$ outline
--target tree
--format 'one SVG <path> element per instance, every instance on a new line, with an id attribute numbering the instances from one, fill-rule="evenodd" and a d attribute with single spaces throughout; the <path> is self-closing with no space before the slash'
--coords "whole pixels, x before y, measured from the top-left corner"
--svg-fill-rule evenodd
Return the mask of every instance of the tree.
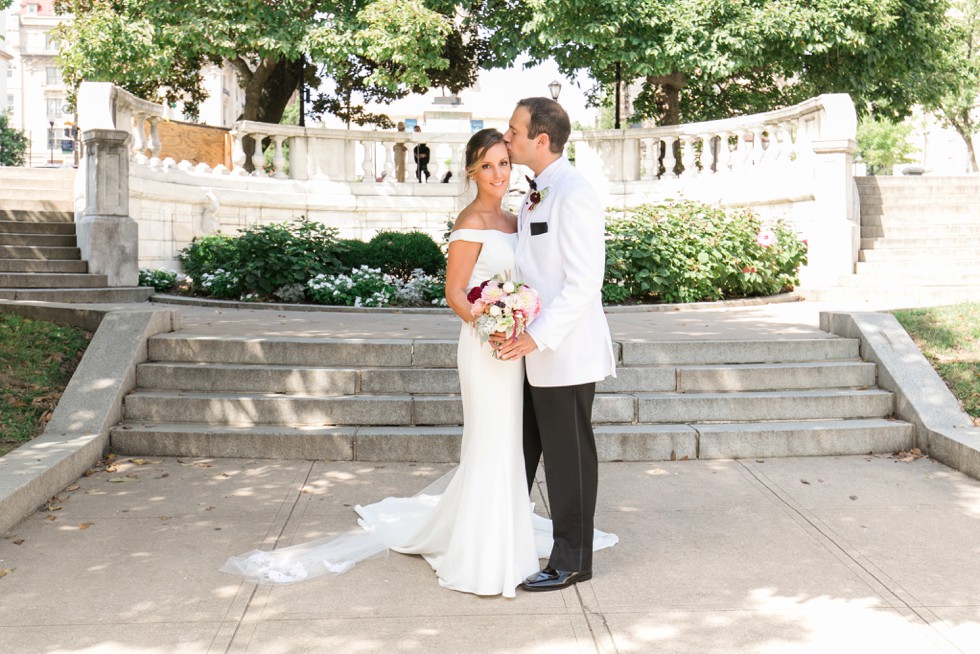
<path id="1" fill-rule="evenodd" d="M 0 114 L 0 166 L 25 166 L 26 156 L 27 139 L 23 132 L 9 126 L 9 117 L 5 114 Z"/>
<path id="2" fill-rule="evenodd" d="M 523 5 L 514 2 L 507 17 L 487 18 L 493 31 L 492 50 L 506 54 L 525 47 L 536 62 L 553 56 L 565 75 L 584 70 L 597 82 L 597 92 L 612 87 L 620 77 L 625 84 L 641 79 L 644 87 L 634 103 L 637 112 L 662 124 L 699 121 L 774 109 L 823 93 L 849 92 L 861 112 L 903 118 L 915 103 L 928 100 L 938 92 L 928 84 L 939 68 L 948 0 L 629 0 L 534 0 Z"/>
<path id="3" fill-rule="evenodd" d="M 170 102 L 183 100 L 190 114 L 206 96 L 201 72 L 205 65 L 229 62 L 235 68 L 246 94 L 242 119 L 278 123 L 303 74 L 306 84 L 318 86 L 317 70 L 340 80 L 355 74 L 368 92 L 399 94 L 428 87 L 435 81 L 459 91 L 475 79 L 477 49 L 469 49 L 470 59 L 459 56 L 458 44 L 464 42 L 465 25 L 453 19 L 454 5 L 446 0 L 133 0 L 56 0 L 56 11 L 75 15 L 73 21 L 60 24 L 57 33 L 61 41 L 59 59 L 67 84 L 75 90 L 82 80 L 113 82 L 141 97 L 156 99 L 160 93 Z"/>
<path id="4" fill-rule="evenodd" d="M 947 56 L 942 76 L 942 94 L 935 106 L 943 122 L 954 129 L 966 144 L 971 170 L 977 173 L 979 169 L 972 137 L 980 130 L 980 0 L 954 0 L 950 14 L 952 25 L 946 51 Z"/>
<path id="5" fill-rule="evenodd" d="M 894 165 L 911 161 L 909 155 L 915 150 L 909 139 L 913 127 L 906 122 L 895 122 L 888 119 L 878 119 L 869 115 L 859 122 L 857 133 L 857 149 L 860 160 L 867 164 L 869 174 L 874 175 L 878 174 L 887 175 L 892 174 Z"/>

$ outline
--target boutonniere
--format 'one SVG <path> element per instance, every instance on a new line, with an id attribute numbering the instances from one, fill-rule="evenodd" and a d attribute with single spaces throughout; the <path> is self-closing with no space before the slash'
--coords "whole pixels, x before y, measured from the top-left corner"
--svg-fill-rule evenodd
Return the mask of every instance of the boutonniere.
<path id="1" fill-rule="evenodd" d="M 533 211 L 536 206 L 547 197 L 550 187 L 545 188 L 540 190 L 532 190 L 529 196 L 530 204 L 528 210 Z"/>

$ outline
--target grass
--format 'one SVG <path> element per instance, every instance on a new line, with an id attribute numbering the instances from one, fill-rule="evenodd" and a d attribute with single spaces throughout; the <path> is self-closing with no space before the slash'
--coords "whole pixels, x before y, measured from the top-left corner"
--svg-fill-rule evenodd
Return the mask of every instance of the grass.
<path id="1" fill-rule="evenodd" d="M 960 402 L 965 410 L 974 420 L 975 424 L 980 424 L 980 303 L 973 302 L 949 306 L 897 311 L 893 313 Z"/>
<path id="2" fill-rule="evenodd" d="M 0 456 L 39 435 L 43 430 L 74 371 L 91 337 L 89 333 L 78 329 L 20 317 L 15 315 L 0 313 Z"/>

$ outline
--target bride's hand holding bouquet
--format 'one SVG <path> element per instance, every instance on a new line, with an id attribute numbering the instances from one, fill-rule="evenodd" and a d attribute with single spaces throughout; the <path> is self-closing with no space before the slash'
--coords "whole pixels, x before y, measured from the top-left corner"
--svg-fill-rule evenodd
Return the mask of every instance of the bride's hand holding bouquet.
<path id="1" fill-rule="evenodd" d="M 541 302 L 535 290 L 522 282 L 512 281 L 505 276 L 496 275 L 469 290 L 467 300 L 472 304 L 471 313 L 475 318 L 473 324 L 482 343 L 488 342 L 493 334 L 502 334 L 505 339 L 517 339 L 531 322 L 541 313 Z M 499 358 L 497 350 L 493 349 L 493 357 Z"/>

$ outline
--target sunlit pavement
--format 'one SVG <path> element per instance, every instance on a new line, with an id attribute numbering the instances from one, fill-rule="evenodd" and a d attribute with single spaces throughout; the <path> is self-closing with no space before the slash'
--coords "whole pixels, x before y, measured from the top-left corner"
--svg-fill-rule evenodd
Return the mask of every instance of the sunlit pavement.
<path id="1" fill-rule="evenodd" d="M 602 464 L 597 527 L 617 533 L 621 543 L 596 555 L 593 580 L 559 593 L 518 593 L 517 599 L 481 598 L 442 589 L 422 558 L 399 555 L 364 561 L 347 574 L 276 587 L 251 585 L 217 570 L 227 556 L 332 535 L 356 526 L 352 505 L 418 491 L 447 468 L 443 465 L 210 459 L 123 459 L 80 480 L 0 540 L 0 622 L 0 652 L 237 652 L 719 652 L 909 652 L 980 652 L 980 483 L 926 458 L 849 457 Z M 543 485 L 534 493 L 540 512 L 546 513 Z"/>

